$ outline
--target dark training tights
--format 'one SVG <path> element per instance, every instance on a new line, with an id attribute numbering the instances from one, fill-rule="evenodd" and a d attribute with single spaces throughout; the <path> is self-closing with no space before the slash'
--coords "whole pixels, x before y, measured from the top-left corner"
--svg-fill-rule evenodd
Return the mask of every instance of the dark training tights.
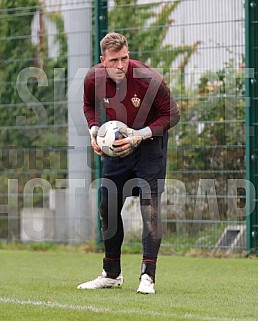
<path id="1" fill-rule="evenodd" d="M 105 258 L 118 259 L 121 255 L 121 248 L 124 237 L 124 229 L 121 214 L 122 208 L 125 200 L 122 195 L 118 194 L 112 196 L 108 194 L 106 189 L 102 191 L 100 208 L 100 212 L 102 224 L 102 231 L 105 250 Z M 149 259 L 155 261 L 157 260 L 158 253 L 160 246 L 162 236 L 161 225 L 160 204 L 161 194 L 149 194 L 144 196 L 140 195 L 140 205 L 143 224 L 142 238 L 143 254 L 143 259 Z"/>

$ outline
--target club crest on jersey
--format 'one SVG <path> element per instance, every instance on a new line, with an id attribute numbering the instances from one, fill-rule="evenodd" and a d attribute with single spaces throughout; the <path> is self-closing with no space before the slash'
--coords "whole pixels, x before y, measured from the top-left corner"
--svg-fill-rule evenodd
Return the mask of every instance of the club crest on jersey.
<path id="1" fill-rule="evenodd" d="M 136 96 L 138 95 L 134 94 L 134 97 L 131 98 L 131 103 L 132 101 L 133 106 L 137 108 L 140 107 L 141 101 L 141 99 Z"/>

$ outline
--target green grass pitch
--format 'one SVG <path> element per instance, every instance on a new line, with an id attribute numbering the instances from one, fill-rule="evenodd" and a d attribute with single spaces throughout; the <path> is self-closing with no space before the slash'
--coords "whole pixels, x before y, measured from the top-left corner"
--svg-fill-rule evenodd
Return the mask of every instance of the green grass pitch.
<path id="1" fill-rule="evenodd" d="M 39 252 L 11 250 L 0 250 L 0 321 L 7 321 L 118 321 L 166 321 L 170 320 L 177 321 L 181 320 L 202 321 L 251 321 L 258 320 L 258 260 L 243 258 L 196 258 L 184 256 L 160 256 L 158 263 L 156 289 L 156 295 L 146 295 L 136 294 L 140 269 L 141 256 L 134 254 L 125 254 L 122 258 L 123 273 L 125 281 L 121 289 L 84 290 L 77 290 L 76 286 L 80 283 L 94 278 L 101 272 L 102 264 L 102 254 L 89 254 L 74 252 L 63 252 L 57 251 Z"/>

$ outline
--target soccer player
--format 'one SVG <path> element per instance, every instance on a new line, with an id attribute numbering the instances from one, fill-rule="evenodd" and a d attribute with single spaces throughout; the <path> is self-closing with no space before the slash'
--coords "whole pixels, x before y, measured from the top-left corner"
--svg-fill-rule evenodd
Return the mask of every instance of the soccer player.
<path id="1" fill-rule="evenodd" d="M 121 34 L 112 32 L 107 34 L 100 42 L 101 52 L 100 63 L 91 68 L 84 79 L 84 113 L 88 124 L 91 137 L 91 144 L 95 152 L 103 157 L 103 168 L 101 190 L 101 199 L 99 207 L 102 225 L 102 232 L 104 245 L 103 272 L 95 279 L 79 285 L 78 289 L 95 289 L 121 286 L 123 282 L 121 267 L 121 248 L 124 236 L 123 221 L 120 213 L 127 196 L 138 195 L 140 200 L 141 214 L 143 223 L 142 240 L 143 254 L 140 273 L 140 281 L 137 293 L 155 294 L 155 285 L 156 264 L 162 237 L 161 224 L 160 204 L 161 194 L 164 190 L 164 183 L 166 171 L 166 161 L 168 130 L 173 127 L 179 122 L 180 116 L 178 106 L 163 78 L 156 70 L 137 60 L 130 59 L 127 39 Z M 108 157 L 103 154 L 96 142 L 99 127 L 105 122 L 110 120 L 118 120 L 127 125 L 126 129 L 121 129 L 126 137 L 115 141 L 113 145 L 116 157 Z"/>

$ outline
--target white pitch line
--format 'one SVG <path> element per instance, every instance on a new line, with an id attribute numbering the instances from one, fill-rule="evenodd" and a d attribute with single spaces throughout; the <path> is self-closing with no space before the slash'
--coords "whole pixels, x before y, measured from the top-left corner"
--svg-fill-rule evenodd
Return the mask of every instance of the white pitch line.
<path id="1" fill-rule="evenodd" d="M 93 306 L 85 306 L 69 305 L 57 303 L 49 302 L 37 301 L 33 301 L 29 300 L 27 301 L 14 299 L 6 298 L 0 298 L 0 303 L 4 303 L 22 305 L 41 306 L 56 308 L 60 308 L 65 309 L 81 311 L 80 310 L 95 312 L 97 313 L 104 312 L 111 312 L 107 309 L 99 308 L 97 308 Z"/>
<path id="2" fill-rule="evenodd" d="M 103 313 L 101 312 L 109 313 L 130 314 L 134 313 L 145 315 L 151 315 L 165 317 L 173 317 L 180 321 L 180 319 L 185 320 L 197 319 L 200 321 L 258 321 L 258 319 L 251 319 L 227 318 L 207 317 L 198 315 L 190 314 L 181 315 L 173 313 L 162 313 L 151 311 L 145 311 L 133 309 L 115 310 L 103 308 L 99 308 L 92 306 L 87 306 L 71 305 L 51 302 L 45 301 L 47 302 L 40 301 L 22 300 L 7 298 L 0 298 L 0 303 L 11 304 L 21 305 L 38 306 L 42 306 L 50 308 L 58 308 L 79 311 L 88 311 L 98 313 Z"/>

